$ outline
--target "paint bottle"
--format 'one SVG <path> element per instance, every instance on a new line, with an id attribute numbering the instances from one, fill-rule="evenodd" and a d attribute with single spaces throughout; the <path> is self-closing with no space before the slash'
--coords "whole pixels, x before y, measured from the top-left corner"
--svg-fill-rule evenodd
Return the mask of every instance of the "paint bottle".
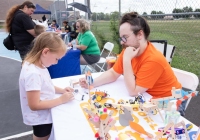
<path id="1" fill-rule="evenodd" d="M 169 124 L 170 122 L 174 122 L 172 123 L 177 124 L 179 120 L 180 114 L 181 113 L 177 111 L 176 102 L 177 101 L 169 101 L 174 103 L 173 104 L 170 111 L 166 111 L 165 116 L 165 124 Z"/>

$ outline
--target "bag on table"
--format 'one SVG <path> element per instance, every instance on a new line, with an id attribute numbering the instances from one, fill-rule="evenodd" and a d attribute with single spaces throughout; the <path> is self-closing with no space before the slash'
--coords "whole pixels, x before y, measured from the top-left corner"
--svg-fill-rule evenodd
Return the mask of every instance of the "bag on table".
<path id="1" fill-rule="evenodd" d="M 9 34 L 3 41 L 4 46 L 9 50 L 16 50 L 16 48 L 15 48 L 10 32 Z"/>

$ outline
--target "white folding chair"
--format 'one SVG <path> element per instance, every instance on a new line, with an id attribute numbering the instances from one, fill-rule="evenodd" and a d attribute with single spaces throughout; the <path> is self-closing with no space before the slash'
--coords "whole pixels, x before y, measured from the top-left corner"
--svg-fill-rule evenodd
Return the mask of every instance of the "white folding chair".
<path id="1" fill-rule="evenodd" d="M 168 62 L 169 63 L 171 63 L 173 55 L 174 55 L 175 50 L 175 46 L 167 44 L 167 41 L 165 40 L 150 40 L 150 41 L 154 46 L 154 47 L 158 50 L 164 55 Z"/>
<path id="2" fill-rule="evenodd" d="M 101 56 L 99 61 L 96 63 L 95 62 L 95 66 L 97 66 L 100 70 L 100 72 L 105 71 L 104 68 L 104 66 L 106 62 L 106 57 L 109 57 L 114 47 L 114 44 L 110 42 L 107 42 L 104 46 L 102 51 L 101 52 L 100 56 Z M 105 55 L 105 53 L 106 51 L 107 55 Z M 98 65 L 100 64 L 103 66 Z"/>
<path id="3" fill-rule="evenodd" d="M 100 69 L 100 73 L 101 72 L 106 70 L 103 69 L 106 62 L 106 57 L 110 56 L 111 53 L 114 47 L 114 44 L 110 42 L 107 42 L 104 46 L 100 54 L 100 59 L 97 63 L 93 64 L 98 67 Z M 92 72 L 93 70 L 91 69 L 95 69 L 90 65 L 91 66 L 87 65 L 83 68 L 82 74 L 83 73 L 84 73 L 86 69 L 87 68 L 91 70 Z M 106 54 L 108 55 L 105 55 Z M 90 68 L 91 67 L 93 68 Z"/>
<path id="4" fill-rule="evenodd" d="M 169 63 L 171 63 L 172 59 L 172 58 L 174 55 L 174 54 L 176 47 L 173 45 L 167 44 L 167 47 L 166 58 Z"/>
<path id="5" fill-rule="evenodd" d="M 178 80 L 182 85 L 182 87 L 187 88 L 187 89 L 195 91 L 199 83 L 199 79 L 198 79 L 197 75 L 196 75 L 193 73 L 178 69 L 174 68 L 172 68 L 173 71 Z M 189 98 L 186 104 L 185 109 L 185 111 L 187 107 L 191 99 L 192 98 Z"/>

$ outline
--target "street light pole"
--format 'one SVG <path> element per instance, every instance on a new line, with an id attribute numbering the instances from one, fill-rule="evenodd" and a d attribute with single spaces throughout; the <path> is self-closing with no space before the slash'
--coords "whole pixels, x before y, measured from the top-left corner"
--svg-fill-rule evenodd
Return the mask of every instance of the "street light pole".
<path id="1" fill-rule="evenodd" d="M 119 0 L 119 20 L 121 17 L 121 0 Z"/>
<path id="2" fill-rule="evenodd" d="M 74 19 L 76 22 L 76 17 L 75 8 L 74 9 Z M 74 0 L 73 1 L 74 3 Z"/>
<path id="3" fill-rule="evenodd" d="M 105 8 L 103 14 L 107 8 L 108 7 Z"/>
<path id="4" fill-rule="evenodd" d="M 96 22 L 97 20 L 97 11 L 96 13 Z M 95 2 L 94 7 L 97 7 Z"/>

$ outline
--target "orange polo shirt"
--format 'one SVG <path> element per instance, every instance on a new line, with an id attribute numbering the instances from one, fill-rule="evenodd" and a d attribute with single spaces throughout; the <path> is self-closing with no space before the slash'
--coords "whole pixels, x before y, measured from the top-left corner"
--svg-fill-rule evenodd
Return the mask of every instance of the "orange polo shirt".
<path id="1" fill-rule="evenodd" d="M 132 68 L 135 75 L 136 81 L 136 85 L 146 88 L 148 88 L 147 93 L 148 93 L 154 97 L 164 97 L 171 96 L 171 91 L 172 87 L 178 88 L 182 87 L 175 76 L 171 67 L 162 53 L 155 48 L 149 41 L 148 45 L 145 50 L 140 56 L 133 58 L 131 62 L 132 64 Z M 113 67 L 114 71 L 120 74 L 123 74 L 123 59 L 124 49 L 119 56 L 118 59 Z"/>

